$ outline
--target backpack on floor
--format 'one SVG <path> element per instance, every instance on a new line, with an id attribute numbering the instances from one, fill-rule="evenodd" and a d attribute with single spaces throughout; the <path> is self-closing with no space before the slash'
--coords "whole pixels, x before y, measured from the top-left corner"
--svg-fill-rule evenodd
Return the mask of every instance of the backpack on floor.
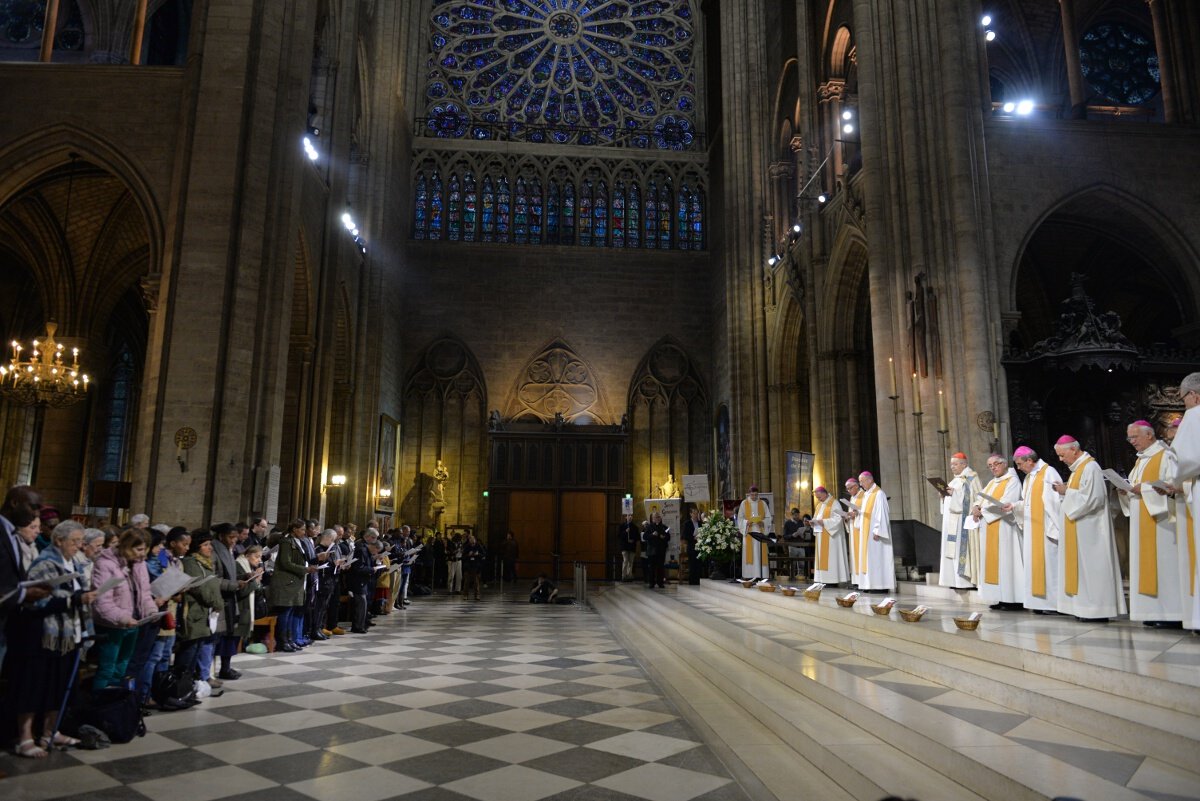
<path id="1" fill-rule="evenodd" d="M 173 668 L 165 671 L 156 672 L 153 677 L 150 695 L 159 708 L 165 711 L 172 711 L 190 708 L 198 702 L 194 692 L 192 679 L 188 676 L 183 676 Z"/>
<path id="2" fill-rule="evenodd" d="M 141 713 L 139 700 L 136 693 L 123 687 L 112 686 L 94 692 L 76 710 L 78 722 L 82 725 L 90 725 L 105 733 L 113 744 L 127 743 L 146 734 L 146 727 Z"/>

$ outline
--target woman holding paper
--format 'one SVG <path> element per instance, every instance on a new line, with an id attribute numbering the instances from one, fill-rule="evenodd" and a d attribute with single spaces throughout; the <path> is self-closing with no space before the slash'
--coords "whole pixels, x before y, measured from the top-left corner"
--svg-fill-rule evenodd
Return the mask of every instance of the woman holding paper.
<path id="1" fill-rule="evenodd" d="M 138 638 L 138 621 L 156 615 L 157 605 L 151 593 L 148 570 L 145 561 L 149 549 L 140 533 L 131 529 L 122 535 L 116 547 L 101 552 L 94 564 L 91 587 L 98 593 L 93 609 L 98 643 L 97 648 L 99 663 L 92 687 L 97 690 L 119 683 L 124 676 Z"/>
<path id="2" fill-rule="evenodd" d="M 15 754 L 28 758 L 45 758 L 52 747 L 65 748 L 77 744 L 78 740 L 56 733 L 52 744 L 48 738 L 54 730 L 58 709 L 70 680 L 76 652 L 87 633 L 88 619 L 84 607 L 95 599 L 95 593 L 87 590 L 73 560 L 82 543 L 83 525 L 71 520 L 58 524 L 51 533 L 51 544 L 39 554 L 30 567 L 27 578 L 55 584 L 49 596 L 20 609 L 9 621 L 8 632 L 9 653 L 5 665 L 9 683 L 7 695 L 17 719 L 18 734 Z M 34 720 L 41 720 L 41 740 L 34 741 Z"/>
<path id="3" fill-rule="evenodd" d="M 176 656 L 176 668 L 184 675 L 198 676 L 198 658 L 203 644 L 214 639 L 225 630 L 223 611 L 224 604 L 220 591 L 213 562 L 212 537 L 210 531 L 196 530 L 192 536 L 188 556 L 183 559 L 184 573 L 204 581 L 185 591 L 181 605 L 177 631 L 178 649 Z"/>

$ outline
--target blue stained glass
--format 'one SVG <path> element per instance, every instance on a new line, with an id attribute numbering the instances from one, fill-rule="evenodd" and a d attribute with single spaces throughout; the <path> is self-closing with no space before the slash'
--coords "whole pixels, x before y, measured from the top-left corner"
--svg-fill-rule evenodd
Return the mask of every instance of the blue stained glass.
<path id="1" fill-rule="evenodd" d="M 692 0 L 662 0 L 655 2 L 564 0 L 431 0 L 427 118 L 431 118 L 428 135 L 453 138 L 480 137 L 480 131 L 470 123 L 490 111 L 502 126 L 512 121 L 564 129 L 538 139 L 563 143 L 583 143 L 580 127 L 617 129 L 650 128 L 666 113 L 683 116 L 691 126 L 695 107 Z M 661 138 L 642 139 L 638 146 L 658 148 Z M 609 141 L 592 133 L 588 143 Z"/>
<path id="2" fill-rule="evenodd" d="M 497 189 L 496 212 L 496 223 L 497 241 L 504 242 L 509 242 L 511 197 L 509 184 L 507 178 L 500 178 Z"/>
<path id="3" fill-rule="evenodd" d="M 567 245 L 574 244 L 575 192 L 573 184 L 567 182 L 562 191 L 562 207 L 560 216 L 561 226 L 560 243 Z"/>
<path id="4" fill-rule="evenodd" d="M 542 216 L 543 210 L 541 182 L 534 178 L 530 183 L 529 188 L 529 239 L 531 244 L 542 244 Z"/>
<path id="5" fill-rule="evenodd" d="M 658 216 L 660 249 L 669 249 L 671 245 L 671 229 L 672 225 L 671 210 L 671 194 L 669 186 L 664 186 L 659 193 Z"/>
<path id="6" fill-rule="evenodd" d="M 428 193 L 426 179 L 423 173 L 418 178 L 416 189 L 414 208 L 414 222 L 413 239 L 424 240 L 427 236 L 428 198 Z"/>
<path id="7" fill-rule="evenodd" d="M 680 249 L 687 249 L 690 237 L 689 214 L 691 192 L 685 184 L 678 193 L 677 202 L 677 227 L 676 240 Z"/>
<path id="8" fill-rule="evenodd" d="M 495 242 L 495 193 L 491 176 L 486 176 L 483 181 L 482 188 L 481 220 L 482 242 Z"/>
<path id="9" fill-rule="evenodd" d="M 443 213 L 442 182 L 439 174 L 435 171 L 430 178 L 429 195 L 428 239 L 433 240 L 440 240 L 442 236 Z"/>
<path id="10" fill-rule="evenodd" d="M 648 186 L 644 205 L 645 213 L 644 221 L 645 227 L 645 248 L 657 248 L 657 211 L 658 207 L 657 198 L 658 192 L 656 183 L 652 180 Z"/>
<path id="11" fill-rule="evenodd" d="M 560 196 L 558 184 L 555 182 L 551 182 L 549 188 L 548 197 L 546 203 L 546 242 L 552 244 L 557 244 L 559 240 L 559 227 L 558 222 L 559 204 Z"/>
<path id="12" fill-rule="evenodd" d="M 612 200 L 612 241 L 613 247 L 621 248 L 625 246 L 625 182 L 619 182 L 614 189 Z"/>
<path id="13" fill-rule="evenodd" d="M 1122 23 L 1105 23 L 1090 28 L 1083 36 L 1079 47 L 1081 72 L 1091 88 L 1098 94 L 1114 102 L 1130 105 L 1143 105 L 1159 93 L 1160 73 L 1158 54 L 1151 38 Z"/>
<path id="14" fill-rule="evenodd" d="M 475 241 L 476 236 L 477 203 L 476 182 L 472 174 L 468 172 L 465 176 L 464 181 L 463 241 Z"/>
<path id="15" fill-rule="evenodd" d="M 593 200 L 593 216 L 594 220 L 593 231 L 595 245 L 602 247 L 607 246 L 607 236 L 608 202 L 606 184 L 602 180 L 598 185 Z"/>
<path id="16" fill-rule="evenodd" d="M 641 215 L 641 199 L 639 187 L 636 183 L 630 183 L 627 207 L 628 217 L 626 229 L 627 233 L 628 246 L 632 248 L 639 248 L 641 240 L 641 229 L 640 225 Z"/>
<path id="17" fill-rule="evenodd" d="M 462 210 L 459 179 L 456 174 L 451 176 L 448 187 L 447 212 L 447 221 L 448 239 L 452 241 L 459 241 L 462 234 Z"/>
<path id="18" fill-rule="evenodd" d="M 691 203 L 691 246 L 693 250 L 702 250 L 704 247 L 704 201 L 703 194 L 699 189 L 692 194 Z"/>
<path id="19" fill-rule="evenodd" d="M 578 209 L 579 219 L 578 230 L 579 244 L 585 246 L 591 246 L 593 225 L 592 214 L 592 205 L 593 201 L 591 180 L 585 180 L 581 189 L 579 197 Z"/>
<path id="20" fill-rule="evenodd" d="M 513 241 L 517 244 L 527 244 L 529 237 L 528 204 L 526 191 L 526 183 L 524 178 L 517 178 L 513 207 Z"/>

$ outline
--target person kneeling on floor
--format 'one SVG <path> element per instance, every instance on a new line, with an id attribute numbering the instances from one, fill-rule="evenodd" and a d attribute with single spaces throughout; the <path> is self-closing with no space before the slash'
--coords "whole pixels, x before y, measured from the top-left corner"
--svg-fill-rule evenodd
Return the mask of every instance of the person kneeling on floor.
<path id="1" fill-rule="evenodd" d="M 543 574 L 538 576 L 531 590 L 529 598 L 529 603 L 556 603 L 558 595 L 558 587 Z"/>

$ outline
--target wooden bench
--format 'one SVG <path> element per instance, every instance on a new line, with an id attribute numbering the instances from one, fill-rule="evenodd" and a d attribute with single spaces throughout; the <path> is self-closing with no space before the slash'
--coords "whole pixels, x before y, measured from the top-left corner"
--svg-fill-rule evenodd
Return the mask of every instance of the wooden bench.
<path id="1" fill-rule="evenodd" d="M 277 618 L 273 614 L 256 619 L 254 622 L 252 631 L 256 632 L 261 628 L 266 628 L 266 634 L 260 640 L 267 648 L 268 652 L 274 652 L 276 644 L 275 633 L 276 622 Z M 246 643 L 242 642 L 242 648 L 244 649 Z"/>

